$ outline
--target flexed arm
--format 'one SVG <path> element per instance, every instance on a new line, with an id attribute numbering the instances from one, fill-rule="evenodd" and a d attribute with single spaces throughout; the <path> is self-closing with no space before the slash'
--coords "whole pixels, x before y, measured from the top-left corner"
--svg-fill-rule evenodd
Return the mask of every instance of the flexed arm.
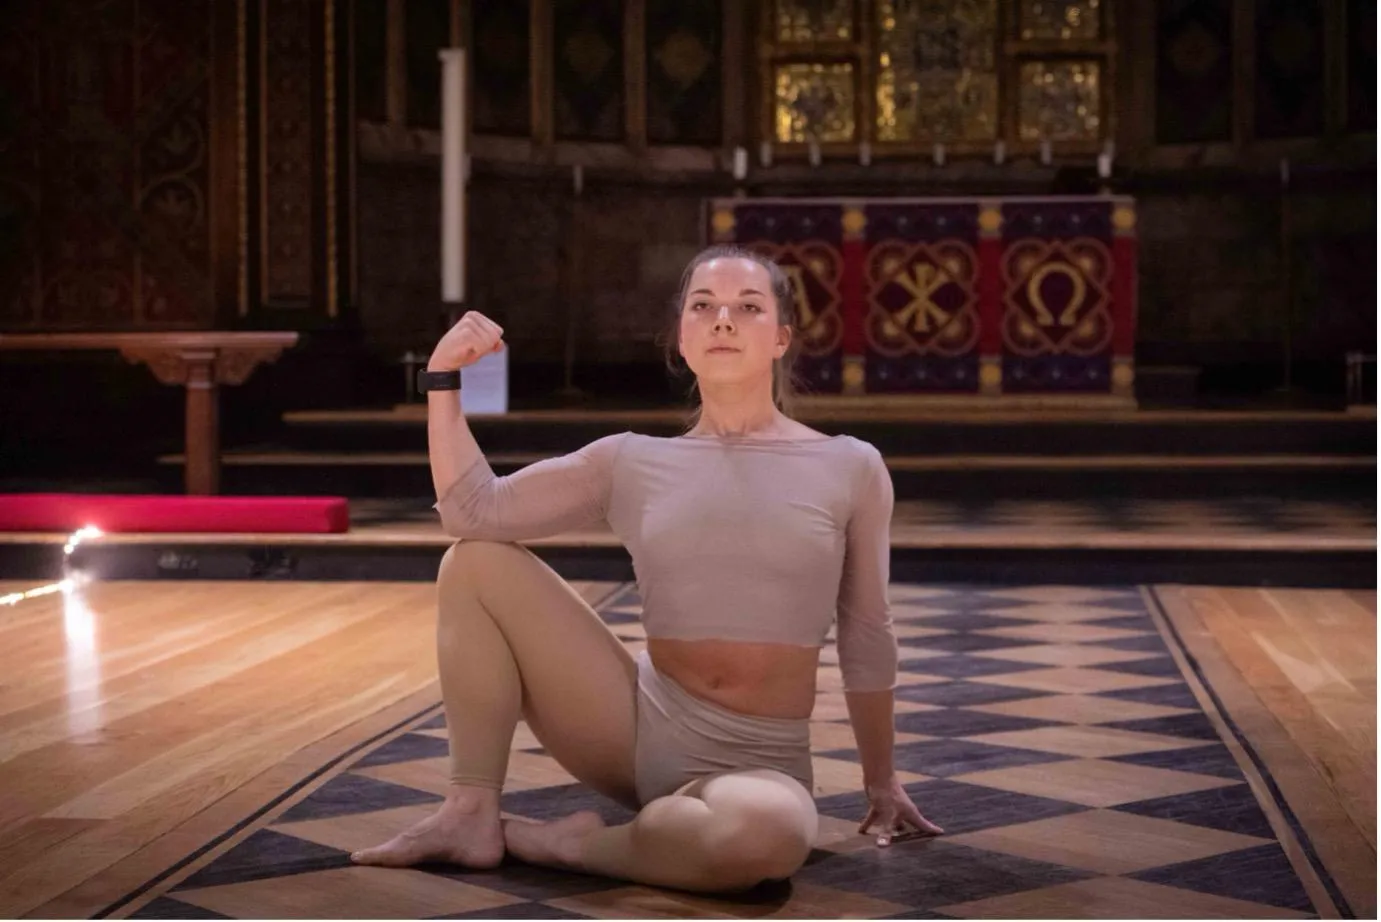
<path id="1" fill-rule="evenodd" d="M 429 460 L 443 526 L 452 537 L 512 541 L 543 537 L 599 521 L 606 513 L 612 467 L 622 436 L 604 438 L 572 454 L 535 463 L 505 478 L 494 475 L 464 417 L 463 398 L 457 391 L 435 391 L 428 394 Z M 503 329 L 482 314 L 469 311 L 439 342 L 427 367 L 431 371 L 456 371 L 503 347 Z"/>

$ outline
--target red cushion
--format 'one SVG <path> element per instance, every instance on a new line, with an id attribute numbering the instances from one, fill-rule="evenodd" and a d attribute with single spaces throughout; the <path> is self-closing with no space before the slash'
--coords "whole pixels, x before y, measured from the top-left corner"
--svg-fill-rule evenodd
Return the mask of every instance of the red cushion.
<path id="1" fill-rule="evenodd" d="M 348 500 L 338 497 L 269 497 L 53 494 L 0 494 L 0 531 L 49 531 L 72 532 L 90 524 L 107 533 L 124 532 L 165 533 L 341 533 L 349 530 Z"/>

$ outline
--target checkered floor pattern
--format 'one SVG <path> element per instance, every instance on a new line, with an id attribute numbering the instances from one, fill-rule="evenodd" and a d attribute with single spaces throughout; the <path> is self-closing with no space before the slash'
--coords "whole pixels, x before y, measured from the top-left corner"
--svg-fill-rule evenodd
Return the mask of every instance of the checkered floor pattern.
<path id="1" fill-rule="evenodd" d="M 342 768 L 328 781 L 182 880 L 175 877 L 121 910 L 137 918 L 639 918 L 676 916 L 909 918 L 1310 917 L 1317 911 L 1229 749 L 1201 709 L 1137 590 L 1067 587 L 991 588 L 896 585 L 892 590 L 903 657 L 898 699 L 896 764 L 913 799 L 947 834 L 880 850 L 855 830 L 863 811 L 861 780 L 832 648 L 826 648 L 813 730 L 821 837 L 806 867 L 786 886 L 741 900 L 702 898 L 514 864 L 482 873 L 440 866 L 396 871 L 349 866 L 349 851 L 381 840 L 429 813 L 446 784 L 444 716 L 432 713 Z M 504 810 L 539 820 L 593 807 L 615 822 L 630 814 L 575 783 L 520 725 Z M 643 642 L 636 591 L 626 587 L 602 613 L 631 647 Z"/>

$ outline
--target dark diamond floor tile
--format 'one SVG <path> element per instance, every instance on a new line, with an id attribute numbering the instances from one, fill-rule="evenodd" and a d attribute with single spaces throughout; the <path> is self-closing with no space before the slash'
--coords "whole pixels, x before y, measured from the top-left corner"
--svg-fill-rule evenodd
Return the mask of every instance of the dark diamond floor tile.
<path id="1" fill-rule="evenodd" d="M 969 707 L 975 705 L 997 703 L 1047 696 L 1051 693 L 961 680 L 942 683 L 899 687 L 894 694 L 901 700 L 951 707 Z M 925 660 L 918 660 L 915 669 L 923 672 Z"/>
<path id="2" fill-rule="evenodd" d="M 462 913 L 428 917 L 434 919 L 527 919 L 538 920 L 561 919 L 587 919 L 592 917 L 587 916 L 537 902 L 528 902 L 509 905 L 503 907 L 480 910 Z"/>
<path id="3" fill-rule="evenodd" d="M 442 864 L 418 866 L 419 871 L 504 893 L 530 901 L 553 900 L 619 888 L 622 884 L 610 879 L 528 865 L 512 859 L 506 859 L 499 868 L 488 870 L 472 870 Z"/>
<path id="4" fill-rule="evenodd" d="M 836 856 L 805 868 L 796 875 L 796 880 L 894 902 L 921 910 L 1048 887 L 1093 876 L 1078 870 L 932 840 L 906 843 L 887 849 L 867 850 Z"/>
<path id="5" fill-rule="evenodd" d="M 893 920 L 914 919 L 951 919 L 955 917 L 932 910 L 913 910 L 907 912 L 881 917 L 883 919 Z"/>
<path id="6" fill-rule="evenodd" d="M 1203 713 L 1191 713 L 1163 717 L 1114 722 L 1104 725 L 1112 728 L 1216 742 L 1220 741 L 1220 735 L 1215 727 Z"/>
<path id="7" fill-rule="evenodd" d="M 1138 631 L 1155 632 L 1156 628 L 1148 614 L 1115 617 L 1079 622 L 1087 625 L 1108 628 Z"/>
<path id="8" fill-rule="evenodd" d="M 1003 598 L 978 591 L 966 591 L 954 592 L 925 599 L 922 604 L 931 609 L 959 613 L 999 613 L 1004 609 L 1023 607 L 1031 603 Z"/>
<path id="9" fill-rule="evenodd" d="M 640 622 L 641 618 L 640 611 L 634 610 L 605 610 L 600 612 L 601 617 L 607 624 L 614 625 L 631 624 Z"/>
<path id="10" fill-rule="evenodd" d="M 1089 644 L 1089 646 L 1100 647 L 1123 651 L 1142 652 L 1167 653 L 1167 649 L 1164 641 L 1158 634 L 1128 637 Z"/>
<path id="11" fill-rule="evenodd" d="M 185 920 L 208 919 L 227 919 L 234 918 L 204 908 L 167 897 L 160 897 L 151 901 L 128 916 L 132 919 L 168 919 Z"/>
<path id="12" fill-rule="evenodd" d="M 1049 668 L 1043 664 L 1019 663 L 958 654 L 930 658 L 918 663 L 914 668 L 928 674 L 955 679 L 1012 674 L 1036 669 Z"/>
<path id="13" fill-rule="evenodd" d="M 1024 765 L 1030 765 L 1066 760 L 1068 756 L 956 739 L 915 742 L 899 745 L 894 749 L 894 764 L 897 769 L 943 778 L 959 774 Z M 841 749 L 820 754 L 826 757 L 858 761 L 857 749 Z"/>
<path id="14" fill-rule="evenodd" d="M 347 852 L 304 840 L 272 830 L 261 829 L 175 887 L 173 892 L 183 891 L 350 866 L 351 862 Z"/>
<path id="15" fill-rule="evenodd" d="M 1125 804 L 1114 808 L 1122 812 L 1170 820 L 1274 840 L 1276 835 L 1248 785 L 1243 783 L 1231 786 Z"/>
<path id="16" fill-rule="evenodd" d="M 1130 875 L 1140 880 L 1305 912 L 1314 912 L 1314 907 L 1289 861 L 1278 844 L 1273 843 L 1208 858 L 1161 867 Z"/>
<path id="17" fill-rule="evenodd" d="M 1193 693 L 1185 682 L 1166 685 L 1096 693 L 1100 696 L 1120 700 L 1173 707 L 1200 709 L 1200 705 Z"/>
<path id="18" fill-rule="evenodd" d="M 1122 611 L 1132 614 L 1146 614 L 1147 610 L 1144 600 L 1138 592 L 1133 590 L 1096 597 L 1080 604 L 1090 607 Z"/>
<path id="19" fill-rule="evenodd" d="M 1243 778 L 1241 769 L 1226 746 L 1220 744 L 1186 749 L 1141 753 L 1115 757 L 1111 761 L 1158 768 L 1164 768 L 1239 780 Z"/>
<path id="20" fill-rule="evenodd" d="M 437 715 L 416 727 L 415 730 L 430 730 L 445 729 L 447 724 L 444 712 Z"/>
<path id="21" fill-rule="evenodd" d="M 1031 621 L 982 612 L 964 612 L 928 617 L 917 623 L 922 627 L 964 632 L 1011 627 L 1025 627 L 1030 625 Z M 1009 640 L 1010 644 L 1030 643 L 1030 641 L 1016 641 Z"/>
<path id="22" fill-rule="evenodd" d="M 1059 722 L 1016 716 L 948 708 L 943 710 L 898 714 L 894 720 L 897 731 L 945 737 L 972 736 L 989 733 L 997 733 L 1055 725 Z"/>
<path id="23" fill-rule="evenodd" d="M 931 650 L 943 651 L 952 654 L 961 654 L 1033 645 L 1036 641 L 991 636 L 971 633 L 954 633 L 950 634 L 912 638 L 903 638 L 898 642 L 904 647 L 920 647 Z"/>
<path id="24" fill-rule="evenodd" d="M 363 776 L 347 773 L 335 777 L 284 814 L 278 822 L 286 823 L 385 810 L 410 805 L 440 802 L 444 799 L 432 793 Z"/>
<path id="25" fill-rule="evenodd" d="M 630 583 L 601 606 L 601 611 L 605 608 L 626 607 L 642 607 L 642 601 L 637 586 Z"/>
<path id="26" fill-rule="evenodd" d="M 1179 667 L 1172 657 L 1165 655 L 1160 655 L 1141 660 L 1107 664 L 1099 664 L 1098 669 L 1134 675 L 1164 677 L 1181 677 L 1181 672 Z"/>
<path id="27" fill-rule="evenodd" d="M 447 740 L 419 734 L 410 733 L 402 735 L 367 754 L 353 765 L 354 768 L 364 768 L 439 757 L 445 757 L 450 753 Z"/>
<path id="28" fill-rule="evenodd" d="M 572 784 L 524 791 L 509 792 L 502 797 L 501 808 L 505 811 L 534 820 L 552 820 L 585 810 L 595 810 L 611 825 L 629 822 L 635 816 L 632 812 L 611 800 L 580 784 Z"/>

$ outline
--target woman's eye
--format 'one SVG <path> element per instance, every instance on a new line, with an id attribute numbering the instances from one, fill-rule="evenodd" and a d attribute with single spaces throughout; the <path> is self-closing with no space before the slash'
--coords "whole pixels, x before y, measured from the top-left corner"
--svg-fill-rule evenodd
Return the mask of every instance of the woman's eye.
<path id="1" fill-rule="evenodd" d="M 745 310 L 755 313 L 761 313 L 762 309 L 760 305 L 754 304 L 745 304 Z"/>
<path id="2" fill-rule="evenodd" d="M 696 301 L 691 306 L 692 311 L 700 311 L 708 308 L 708 302 L 700 301 Z"/>

